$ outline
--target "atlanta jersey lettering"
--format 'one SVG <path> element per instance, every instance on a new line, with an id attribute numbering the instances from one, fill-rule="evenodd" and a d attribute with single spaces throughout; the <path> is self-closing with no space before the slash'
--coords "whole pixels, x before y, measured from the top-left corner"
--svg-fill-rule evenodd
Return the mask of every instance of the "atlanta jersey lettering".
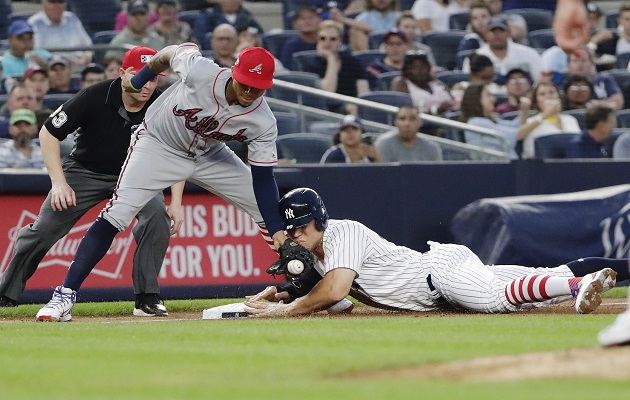
<path id="1" fill-rule="evenodd" d="M 226 97 L 226 86 L 231 77 L 231 69 L 221 68 L 212 61 L 202 56 L 197 46 L 190 43 L 184 43 L 177 48 L 171 62 L 171 66 L 181 79 L 166 90 L 147 111 L 145 119 L 146 132 L 139 133 L 153 135 L 157 140 L 178 151 L 184 152 L 188 157 L 196 157 L 206 153 L 208 149 L 221 143 L 233 140 L 248 143 L 248 161 L 253 165 L 268 166 L 277 164 L 276 144 L 277 132 L 276 121 L 265 99 L 261 97 L 245 108 L 238 105 L 229 106 Z M 210 92 L 196 89 L 201 87 L 210 88 Z M 170 112 L 158 112 L 166 110 Z"/>

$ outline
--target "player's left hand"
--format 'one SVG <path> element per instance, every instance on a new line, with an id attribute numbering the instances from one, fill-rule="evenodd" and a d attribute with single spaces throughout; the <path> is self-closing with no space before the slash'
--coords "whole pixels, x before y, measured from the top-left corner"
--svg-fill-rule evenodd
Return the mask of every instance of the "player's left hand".
<path id="1" fill-rule="evenodd" d="M 133 67 L 130 67 L 125 70 L 124 75 L 122 78 L 122 85 L 123 91 L 130 93 L 137 93 L 141 91 L 141 87 L 139 91 L 135 89 L 131 86 L 130 82 L 131 78 L 136 74 L 133 71 Z"/>
<path id="2" fill-rule="evenodd" d="M 170 234 L 173 235 L 177 233 L 180 229 L 183 223 L 183 207 L 180 205 L 170 204 L 167 209 L 167 213 L 171 219 L 172 222 L 170 230 Z"/>
<path id="3" fill-rule="evenodd" d="M 291 304 L 285 304 L 282 302 L 276 303 L 272 302 L 258 301 L 247 301 L 244 303 L 246 307 L 245 310 L 250 316 L 258 317 L 277 318 L 286 317 L 290 317 L 289 312 L 291 308 Z"/>
<path id="4" fill-rule="evenodd" d="M 268 286 L 262 291 L 254 295 L 246 296 L 247 301 L 252 302 L 260 301 L 265 300 L 272 302 L 279 302 L 289 298 L 289 293 L 285 291 L 279 293 L 276 286 Z"/>

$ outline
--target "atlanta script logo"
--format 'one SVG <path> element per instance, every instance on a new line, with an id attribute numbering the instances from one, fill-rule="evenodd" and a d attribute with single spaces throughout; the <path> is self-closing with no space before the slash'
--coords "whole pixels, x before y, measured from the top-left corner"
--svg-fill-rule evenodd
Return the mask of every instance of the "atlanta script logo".
<path id="1" fill-rule="evenodd" d="M 185 125 L 187 129 L 206 138 L 213 139 L 224 142 L 231 141 L 245 142 L 248 138 L 244 134 L 247 128 L 240 129 L 236 134 L 230 135 L 219 131 L 215 131 L 219 126 L 219 121 L 218 121 L 212 117 L 207 116 L 200 118 L 196 115 L 200 112 L 204 110 L 200 108 L 178 109 L 176 105 L 173 109 L 173 114 L 176 116 L 185 116 Z"/>

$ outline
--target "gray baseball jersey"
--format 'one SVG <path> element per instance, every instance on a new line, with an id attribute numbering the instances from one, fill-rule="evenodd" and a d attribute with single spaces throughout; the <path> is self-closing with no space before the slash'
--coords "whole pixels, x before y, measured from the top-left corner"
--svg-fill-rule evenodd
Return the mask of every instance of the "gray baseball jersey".
<path id="1" fill-rule="evenodd" d="M 574 277 L 568 266 L 535 269 L 516 265 L 496 266 L 488 267 L 466 246 L 429 242 L 431 250 L 423 253 L 389 242 L 362 224 L 355 221 L 330 219 L 323 236 L 324 262 L 318 261 L 315 267 L 322 276 L 335 268 L 349 268 L 357 274 L 352 288 L 381 306 L 417 311 L 437 310 L 442 304 L 436 300 L 440 295 L 450 304 L 469 309 L 489 313 L 498 313 L 514 311 L 520 308 L 509 303 L 504 294 L 507 284 L 512 280 L 531 274 L 542 274 L 560 277 Z M 436 292 L 430 287 L 427 280 L 429 273 Z"/>

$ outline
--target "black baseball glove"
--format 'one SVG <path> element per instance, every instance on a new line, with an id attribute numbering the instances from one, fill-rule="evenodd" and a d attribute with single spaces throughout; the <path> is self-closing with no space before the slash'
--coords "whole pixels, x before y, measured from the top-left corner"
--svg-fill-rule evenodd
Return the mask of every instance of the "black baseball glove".
<path id="1" fill-rule="evenodd" d="M 303 271 L 298 275 L 303 275 L 313 268 L 315 261 L 314 254 L 295 241 L 289 238 L 279 247 L 279 259 L 268 268 L 266 272 L 274 276 L 283 274 L 290 278 L 296 276 L 288 272 L 288 262 L 292 260 L 298 260 L 302 262 L 304 266 Z"/>

